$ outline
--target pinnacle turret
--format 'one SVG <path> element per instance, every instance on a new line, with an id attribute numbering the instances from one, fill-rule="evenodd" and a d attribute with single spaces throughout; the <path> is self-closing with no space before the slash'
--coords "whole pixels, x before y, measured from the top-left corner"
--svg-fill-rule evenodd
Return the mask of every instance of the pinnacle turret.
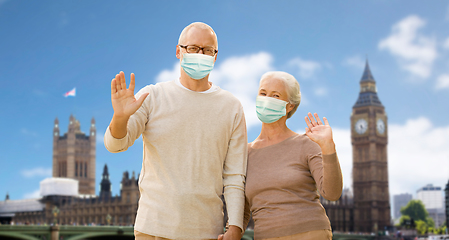
<path id="1" fill-rule="evenodd" d="M 353 106 L 354 108 L 358 107 L 367 106 L 383 106 L 378 97 L 377 92 L 377 88 L 376 83 L 370 69 L 369 64 L 367 59 L 364 71 L 362 77 L 360 81 L 360 91 L 359 96 L 355 105 Z"/>

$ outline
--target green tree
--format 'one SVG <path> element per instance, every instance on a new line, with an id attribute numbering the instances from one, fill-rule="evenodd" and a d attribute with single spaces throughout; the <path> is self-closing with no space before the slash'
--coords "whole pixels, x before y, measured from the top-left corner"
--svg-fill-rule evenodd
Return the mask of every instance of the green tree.
<path id="1" fill-rule="evenodd" d="M 409 217 L 411 216 L 406 215 L 402 215 L 400 219 L 399 224 L 400 226 L 408 228 L 410 223 L 411 218 Z"/>
<path id="2" fill-rule="evenodd" d="M 406 215 L 412 218 L 416 221 L 419 220 L 426 221 L 429 215 L 423 204 L 420 200 L 412 200 L 404 207 L 402 207 L 400 211 L 403 216 Z"/>
<path id="3" fill-rule="evenodd" d="M 441 229 L 441 234 L 446 234 L 446 231 L 447 227 L 448 226 L 444 225 L 443 226 Z"/>
<path id="4" fill-rule="evenodd" d="M 431 217 L 427 217 L 426 220 L 428 227 L 437 228 L 437 226 L 435 226 L 435 222 L 434 221 Z"/>
<path id="5" fill-rule="evenodd" d="M 420 235 L 424 235 L 427 231 L 427 226 L 426 222 L 421 220 L 418 220 L 414 223 L 416 223 L 416 229 L 417 231 Z"/>

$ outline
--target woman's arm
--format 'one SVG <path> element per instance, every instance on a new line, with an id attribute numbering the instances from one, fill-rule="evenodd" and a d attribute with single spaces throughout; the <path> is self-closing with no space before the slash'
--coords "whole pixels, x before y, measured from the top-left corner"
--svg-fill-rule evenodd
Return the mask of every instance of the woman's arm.
<path id="1" fill-rule="evenodd" d="M 317 184 L 317 187 L 321 195 L 325 198 L 331 201 L 335 201 L 339 199 L 342 193 L 343 181 L 342 174 L 336 151 L 334 142 L 332 136 L 332 130 L 326 118 L 323 118 L 324 124 L 321 121 L 316 113 L 313 115 L 309 112 L 308 115 L 305 119 L 308 127 L 306 129 L 306 135 L 313 141 L 318 144 L 321 150 L 321 154 L 315 154 L 310 156 L 309 163 L 310 170 Z"/>

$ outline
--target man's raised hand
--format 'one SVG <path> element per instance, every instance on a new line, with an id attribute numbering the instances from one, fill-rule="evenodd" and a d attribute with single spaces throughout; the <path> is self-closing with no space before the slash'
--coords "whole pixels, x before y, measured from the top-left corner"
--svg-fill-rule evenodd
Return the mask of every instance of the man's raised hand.
<path id="1" fill-rule="evenodd" d="M 128 118 L 137 111 L 137 110 L 142 104 L 144 100 L 148 95 L 148 93 L 142 94 L 137 101 L 134 95 L 135 81 L 135 77 L 134 73 L 131 73 L 130 80 L 129 88 L 126 88 L 126 84 L 124 72 L 122 71 L 116 75 L 114 79 L 112 79 L 111 84 L 111 100 L 114 111 L 114 117 L 121 118 Z"/>

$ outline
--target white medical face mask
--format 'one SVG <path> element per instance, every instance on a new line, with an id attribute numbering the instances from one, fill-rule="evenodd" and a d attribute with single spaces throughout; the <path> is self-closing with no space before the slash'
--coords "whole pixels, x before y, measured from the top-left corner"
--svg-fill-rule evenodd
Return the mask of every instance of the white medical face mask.
<path id="1" fill-rule="evenodd" d="M 288 102 L 278 99 L 270 97 L 262 96 L 257 96 L 256 101 L 256 110 L 259 120 L 265 123 L 271 123 L 275 122 L 281 118 L 282 117 L 286 115 L 286 106 Z"/>
<path id="2" fill-rule="evenodd" d="M 181 66 L 188 75 L 193 79 L 199 80 L 207 76 L 212 70 L 214 66 L 214 60 L 215 60 L 214 56 L 204 55 L 205 54 L 191 53 L 184 53 L 183 58 L 181 62 Z"/>

